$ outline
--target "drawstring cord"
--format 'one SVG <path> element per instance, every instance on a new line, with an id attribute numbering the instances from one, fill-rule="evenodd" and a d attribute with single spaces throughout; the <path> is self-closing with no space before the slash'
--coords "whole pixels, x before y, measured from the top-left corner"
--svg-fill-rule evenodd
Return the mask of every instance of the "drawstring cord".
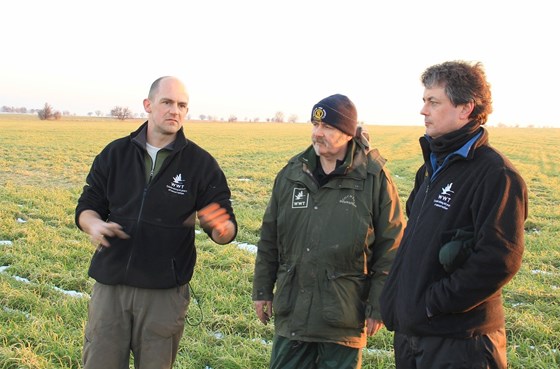
<path id="1" fill-rule="evenodd" d="M 196 295 L 192 286 L 188 282 L 188 287 L 190 290 L 193 298 L 191 300 L 196 303 L 200 312 L 200 316 L 197 321 L 193 322 L 192 323 L 190 318 L 189 320 L 189 316 L 190 308 L 187 313 L 186 320 L 187 324 L 194 327 L 199 325 L 202 323 L 203 319 L 203 311 L 201 306 L 201 302 Z"/>

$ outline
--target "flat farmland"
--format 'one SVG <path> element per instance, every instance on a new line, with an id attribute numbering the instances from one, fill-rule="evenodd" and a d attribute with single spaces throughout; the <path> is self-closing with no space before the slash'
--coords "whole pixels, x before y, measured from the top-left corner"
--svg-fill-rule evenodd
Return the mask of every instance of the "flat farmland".
<path id="1" fill-rule="evenodd" d="M 106 144 L 135 130 L 143 122 L 64 117 L 58 121 L 40 121 L 34 116 L 0 115 L 0 369 L 31 368 L 36 369 L 79 368 L 88 301 L 93 282 L 86 274 L 93 249 L 87 238 L 74 224 L 74 209 L 94 157 Z M 206 149 L 218 160 L 228 179 L 240 231 L 235 243 L 222 246 L 210 242 L 203 233 L 197 235 L 198 261 L 191 284 L 195 292 L 175 368 L 214 369 L 263 369 L 268 367 L 273 328 L 259 323 L 253 311 L 251 296 L 253 265 L 260 224 L 276 174 L 288 159 L 310 145 L 311 124 L 263 123 L 185 122 L 187 137 Z M 529 217 L 525 225 L 526 250 L 521 270 L 504 291 L 510 368 L 558 368 L 560 364 L 560 129 L 512 128 L 489 128 L 491 144 L 508 156 L 523 176 L 529 188 Z M 414 173 L 422 161 L 418 141 L 424 130 L 422 126 L 367 126 L 373 145 L 388 159 L 387 166 L 396 182 L 403 205 L 413 184 Z M 392 353 L 392 333 L 384 329 L 369 340 L 364 355 L 364 368 L 394 368 Z"/>

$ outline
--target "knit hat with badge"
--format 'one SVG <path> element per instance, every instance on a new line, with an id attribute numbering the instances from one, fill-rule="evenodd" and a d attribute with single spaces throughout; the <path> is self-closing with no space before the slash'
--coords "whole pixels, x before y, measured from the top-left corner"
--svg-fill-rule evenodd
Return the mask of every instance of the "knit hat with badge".
<path id="1" fill-rule="evenodd" d="M 319 101 L 312 109 L 311 122 L 319 122 L 330 125 L 351 136 L 355 136 L 357 127 L 357 111 L 355 106 L 347 96 L 339 94 L 334 94 Z"/>

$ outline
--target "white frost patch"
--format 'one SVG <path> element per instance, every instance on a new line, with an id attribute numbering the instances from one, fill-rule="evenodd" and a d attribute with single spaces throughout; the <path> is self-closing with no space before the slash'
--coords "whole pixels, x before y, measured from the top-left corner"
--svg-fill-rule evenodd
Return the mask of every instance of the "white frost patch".
<path id="1" fill-rule="evenodd" d="M 236 244 L 238 248 L 244 250 L 248 251 L 252 253 L 256 253 L 258 249 L 257 246 L 251 244 L 239 242 L 237 241 L 233 241 L 232 244 Z"/>
<path id="2" fill-rule="evenodd" d="M 363 350 L 364 353 L 375 355 L 393 356 L 393 351 L 383 350 L 379 349 L 365 348 Z"/>
<path id="3" fill-rule="evenodd" d="M 217 339 L 221 339 L 220 340 L 224 338 L 224 334 L 219 332 L 214 332 L 213 336 Z"/>
<path id="4" fill-rule="evenodd" d="M 16 222 L 17 221 L 19 223 L 26 223 L 27 221 L 21 218 L 17 218 Z"/>
<path id="5" fill-rule="evenodd" d="M 4 311 L 11 314 L 19 314 L 23 315 L 28 319 L 32 318 L 31 317 L 29 313 L 14 309 L 4 306 L 3 307 L 3 311 Z"/>
<path id="6" fill-rule="evenodd" d="M 253 181 L 249 178 L 237 178 L 238 181 L 247 182 Z"/>
<path id="7" fill-rule="evenodd" d="M 512 303 L 512 307 L 516 308 L 515 307 L 525 306 L 529 305 L 529 304 L 521 302 L 517 302 L 519 303 Z"/>
<path id="8" fill-rule="evenodd" d="M 200 230 L 195 230 L 195 234 L 202 234 L 202 231 Z"/>
<path id="9" fill-rule="evenodd" d="M 32 283 L 26 278 L 17 276 L 13 276 L 14 279 L 21 282 L 26 283 Z"/>
<path id="10" fill-rule="evenodd" d="M 90 297 L 87 294 L 75 291 L 69 290 L 65 290 L 55 286 L 53 286 L 53 289 L 67 295 L 74 297 Z M 17 276 L 12 276 L 15 280 L 20 282 L 27 283 L 31 284 L 32 283 L 29 279 Z M 10 266 L 0 266 L 0 273 L 4 273 L 9 267 Z"/>
<path id="11" fill-rule="evenodd" d="M 537 350 L 537 347 L 533 346 L 535 345 L 531 345 L 527 347 L 532 350 Z M 516 349 L 520 349 L 522 347 L 519 345 L 514 345 L 513 347 Z M 551 349 L 550 351 L 555 354 L 556 354 L 558 350 L 556 349 Z"/>
<path id="12" fill-rule="evenodd" d="M 89 297 L 87 294 L 80 292 L 72 290 L 65 290 L 55 286 L 53 288 L 57 291 L 70 296 L 80 298 L 85 297 Z"/>
<path id="13" fill-rule="evenodd" d="M 13 245 L 13 242 L 9 240 L 0 240 L 0 245 L 10 246 Z"/>
<path id="14" fill-rule="evenodd" d="M 534 274 L 540 274 L 550 276 L 554 276 L 555 274 L 555 273 L 550 272 L 537 269 L 536 270 L 532 270 L 531 273 Z"/>
<path id="15" fill-rule="evenodd" d="M 253 338 L 251 341 L 256 342 L 258 342 L 264 345 L 267 345 L 268 346 L 272 345 L 272 341 L 269 341 L 262 339 Z"/>

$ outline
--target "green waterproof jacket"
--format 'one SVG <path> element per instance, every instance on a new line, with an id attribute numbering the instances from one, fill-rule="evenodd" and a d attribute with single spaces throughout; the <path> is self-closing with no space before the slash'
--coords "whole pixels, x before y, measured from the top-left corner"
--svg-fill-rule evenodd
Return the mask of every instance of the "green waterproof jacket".
<path id="1" fill-rule="evenodd" d="M 360 349 L 366 345 L 365 317 L 381 320 L 379 308 L 379 296 L 400 242 L 405 224 L 396 188 L 384 166 L 385 161 L 376 150 L 370 150 L 354 138 L 349 144 L 341 175 L 332 178 L 320 188 L 312 173 L 318 159 L 312 147 L 292 158 L 276 177 L 271 198 L 264 215 L 256 259 L 252 300 L 273 301 L 275 333 L 290 339 L 311 342 L 331 342 Z"/>

